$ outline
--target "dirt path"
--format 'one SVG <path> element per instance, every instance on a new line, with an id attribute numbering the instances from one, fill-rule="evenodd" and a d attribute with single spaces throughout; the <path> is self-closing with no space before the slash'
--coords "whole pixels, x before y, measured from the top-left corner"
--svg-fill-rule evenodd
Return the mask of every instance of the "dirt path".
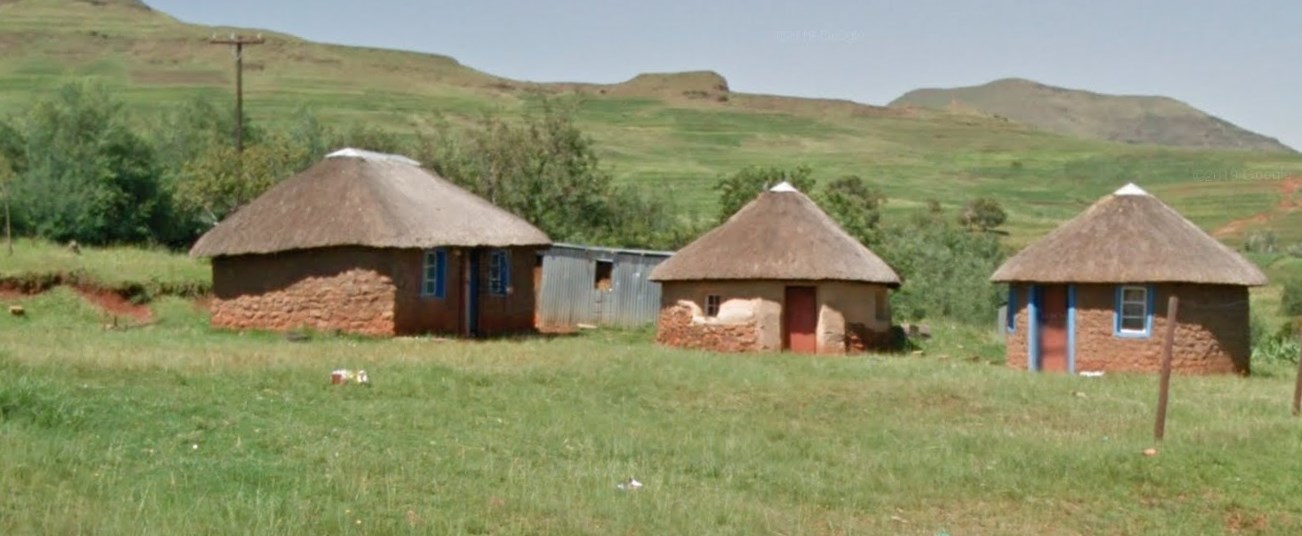
<path id="1" fill-rule="evenodd" d="M 1281 200 L 1269 210 L 1251 216 L 1230 221 L 1214 230 L 1211 234 L 1217 238 L 1223 238 L 1240 234 L 1248 227 L 1258 226 L 1267 224 L 1275 218 L 1302 208 L 1302 199 L 1298 199 L 1298 194 L 1302 189 L 1302 176 L 1294 176 L 1283 179 L 1278 187 L 1278 191 L 1281 196 Z"/>

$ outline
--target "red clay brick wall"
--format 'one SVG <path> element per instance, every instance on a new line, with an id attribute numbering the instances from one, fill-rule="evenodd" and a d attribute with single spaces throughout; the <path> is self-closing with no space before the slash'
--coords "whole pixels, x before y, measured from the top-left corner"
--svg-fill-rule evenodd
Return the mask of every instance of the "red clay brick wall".
<path id="1" fill-rule="evenodd" d="M 1162 346 L 1167 326 L 1166 319 L 1168 299 L 1174 292 L 1181 300 L 1174 339 L 1172 367 L 1176 372 L 1198 374 L 1248 372 L 1250 354 L 1248 293 L 1246 287 L 1181 284 L 1155 284 L 1153 320 L 1151 335 L 1144 339 L 1119 338 L 1113 335 L 1115 285 L 1078 285 L 1076 292 L 1077 304 L 1076 367 L 1077 371 L 1096 370 L 1118 370 L 1151 372 L 1159 370 Z"/>
<path id="2" fill-rule="evenodd" d="M 1166 328 L 1167 301 L 1174 291 L 1181 301 L 1174 341 L 1172 366 L 1174 371 L 1188 374 L 1248 373 L 1250 355 L 1248 290 L 1244 287 L 1215 285 L 1155 284 L 1152 332 L 1148 338 L 1122 338 L 1114 335 L 1115 285 L 1076 285 L 1076 370 L 1153 372 L 1160 368 L 1161 351 Z M 1016 332 L 1007 336 L 1007 362 L 1010 367 L 1027 369 L 1027 286 L 1018 285 Z"/>
<path id="3" fill-rule="evenodd" d="M 534 330 L 534 317 L 536 309 L 536 295 L 533 282 L 533 270 L 539 248 L 529 247 L 510 248 L 510 280 L 507 294 L 503 296 L 492 296 L 489 287 L 489 274 L 491 267 L 491 249 L 477 250 L 479 255 L 479 328 L 480 334 L 488 336 L 506 334 L 529 332 Z"/>
<path id="4" fill-rule="evenodd" d="M 748 352 L 762 349 L 755 325 L 751 323 L 733 324 L 694 324 L 692 310 L 686 305 L 672 304 L 662 307 L 658 321 L 657 342 L 664 345 L 724 352 Z"/>
<path id="5" fill-rule="evenodd" d="M 454 335 L 461 335 L 463 319 L 460 306 L 464 291 L 462 273 L 460 266 L 462 257 L 457 255 L 457 249 L 447 248 L 445 294 L 443 298 L 421 295 L 424 274 L 425 250 L 405 249 L 395 252 L 396 267 L 393 279 L 397 288 L 395 301 L 396 329 L 399 334 L 436 333 Z"/>
<path id="6" fill-rule="evenodd" d="M 341 247 L 296 251 L 265 255 L 248 255 L 214 258 L 213 263 L 214 298 L 211 305 L 211 324 L 220 328 L 283 330 L 306 328 L 328 331 L 339 330 L 368 335 L 392 335 L 395 330 L 394 296 L 395 286 L 392 277 L 395 251 L 352 247 Z"/>

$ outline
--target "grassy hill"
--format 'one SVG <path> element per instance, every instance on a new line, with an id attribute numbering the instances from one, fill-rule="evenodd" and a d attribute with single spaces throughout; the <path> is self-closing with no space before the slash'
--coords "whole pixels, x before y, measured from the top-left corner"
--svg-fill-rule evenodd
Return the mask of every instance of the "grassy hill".
<path id="1" fill-rule="evenodd" d="M 1001 116 L 1048 131 L 1070 136 L 1111 141 L 1200 148 L 1220 148 L 1292 152 L 1290 148 L 1273 139 L 1248 131 L 1177 100 L 1160 96 L 1117 96 L 1051 86 L 1024 79 L 1002 79 L 978 86 L 943 89 L 920 89 L 909 92 L 892 102 L 891 106 L 920 106 L 974 111 Z"/>
<path id="2" fill-rule="evenodd" d="M 1011 242 L 1019 244 L 1045 231 L 1100 196 L 1134 179 L 1210 230 L 1229 229 L 1221 236 L 1231 242 L 1256 229 L 1277 229 L 1285 240 L 1302 240 L 1298 211 L 1280 210 L 1293 194 L 1282 194 L 1282 179 L 1302 172 L 1302 157 L 1291 153 L 1188 149 L 1115 143 L 1055 135 L 995 116 L 916 108 L 889 108 L 839 101 L 748 94 L 731 91 L 722 75 L 708 72 L 645 74 L 619 84 L 540 84 L 510 80 L 475 70 L 445 56 L 314 43 L 264 30 L 268 43 L 246 51 L 246 110 L 257 121 L 276 124 L 301 105 L 311 106 L 327 123 L 363 123 L 409 133 L 413 125 L 439 114 L 457 125 L 485 113 L 516 114 L 532 92 L 581 96 L 579 119 L 618 179 L 667 190 L 688 210 L 712 215 L 717 197 L 710 187 L 718 175 L 745 165 L 810 165 L 820 180 L 855 173 L 879 185 L 889 197 L 888 218 L 934 199 L 953 207 L 981 194 L 999 197 L 1010 213 Z M 0 114 L 17 112 L 49 88 L 75 77 L 96 76 L 109 84 L 128 105 L 145 114 L 195 95 L 230 100 L 233 78 L 230 49 L 205 43 L 209 35 L 259 31 L 186 24 L 134 1 L 0 0 Z"/>

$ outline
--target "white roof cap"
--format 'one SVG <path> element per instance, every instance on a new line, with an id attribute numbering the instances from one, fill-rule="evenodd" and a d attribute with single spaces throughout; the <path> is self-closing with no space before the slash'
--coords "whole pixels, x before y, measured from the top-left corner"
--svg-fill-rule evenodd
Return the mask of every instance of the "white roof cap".
<path id="1" fill-rule="evenodd" d="M 788 182 L 784 181 L 770 189 L 771 192 L 798 192 L 798 190 Z"/>
<path id="2" fill-rule="evenodd" d="M 1133 183 L 1129 183 L 1113 193 L 1114 195 L 1123 196 L 1129 195 L 1134 196 L 1149 196 L 1148 192 Z"/>
<path id="3" fill-rule="evenodd" d="M 350 147 L 338 150 L 327 155 L 326 158 L 360 158 L 365 160 L 398 162 L 414 166 L 420 166 L 420 163 L 408 157 L 401 155 L 383 153 L 353 148 Z"/>

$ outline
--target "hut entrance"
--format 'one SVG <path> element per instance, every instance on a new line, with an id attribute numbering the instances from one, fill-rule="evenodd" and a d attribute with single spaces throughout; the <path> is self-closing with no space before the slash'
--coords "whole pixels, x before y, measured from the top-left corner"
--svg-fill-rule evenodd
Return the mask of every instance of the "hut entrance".
<path id="1" fill-rule="evenodd" d="M 465 316 L 463 321 L 464 335 L 469 336 L 477 336 L 479 329 L 479 290 L 480 282 L 478 250 L 470 249 L 465 251 L 464 260 L 465 258 L 463 276 L 466 287 L 463 293 L 462 310 Z"/>
<path id="2" fill-rule="evenodd" d="M 783 348 L 798 353 L 817 353 L 817 339 L 815 334 L 817 326 L 817 304 L 815 287 L 801 286 L 790 286 L 785 288 L 785 300 L 783 308 Z"/>
<path id="3" fill-rule="evenodd" d="M 1049 285 L 1043 287 L 1040 294 L 1039 315 L 1039 370 L 1045 372 L 1068 372 L 1067 325 L 1068 294 L 1066 285 Z"/>

